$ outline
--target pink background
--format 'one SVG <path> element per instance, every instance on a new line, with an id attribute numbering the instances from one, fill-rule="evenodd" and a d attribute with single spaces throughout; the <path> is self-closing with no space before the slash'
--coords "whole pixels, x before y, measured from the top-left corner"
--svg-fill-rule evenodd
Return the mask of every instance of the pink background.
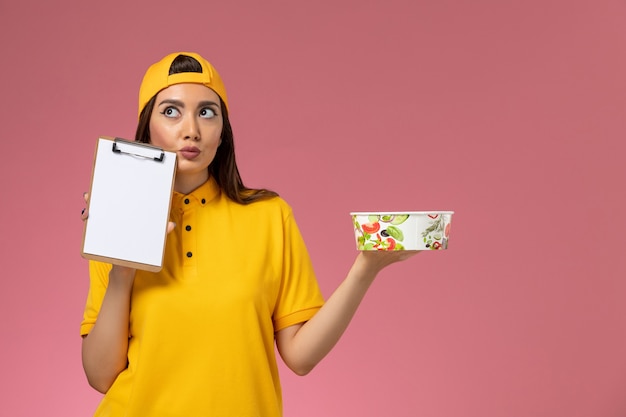
<path id="1" fill-rule="evenodd" d="M 175 50 L 196 50 L 209 57 L 222 73 L 228 89 L 241 171 L 248 185 L 274 188 L 293 206 L 326 296 L 339 284 L 356 254 L 348 212 L 364 210 L 455 210 L 449 251 L 421 254 L 409 262 L 391 267 L 379 277 L 341 343 L 311 375 L 300 379 L 282 370 L 286 416 L 559 417 L 626 416 L 626 350 L 624 154 L 626 90 L 626 3 L 616 0 L 451 1 L 379 0 L 261 1 L 16 1 L 0 0 L 1 66 L 0 130 L 3 158 L 0 168 L 3 193 L 0 298 L 0 416 L 90 416 L 101 397 L 87 386 L 81 367 L 79 328 L 88 282 L 86 261 L 80 258 L 82 193 L 88 186 L 95 142 L 99 134 L 132 138 L 136 117 L 136 94 L 146 65 Z"/>

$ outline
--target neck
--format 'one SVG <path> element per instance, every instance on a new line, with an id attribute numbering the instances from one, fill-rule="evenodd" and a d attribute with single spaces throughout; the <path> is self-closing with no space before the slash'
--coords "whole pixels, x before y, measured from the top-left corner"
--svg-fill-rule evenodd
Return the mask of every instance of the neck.
<path id="1" fill-rule="evenodd" d="M 209 172 L 207 170 L 201 173 L 182 175 L 177 175 L 175 179 L 174 190 L 182 194 L 188 194 L 195 190 L 207 181 L 209 177 Z"/>

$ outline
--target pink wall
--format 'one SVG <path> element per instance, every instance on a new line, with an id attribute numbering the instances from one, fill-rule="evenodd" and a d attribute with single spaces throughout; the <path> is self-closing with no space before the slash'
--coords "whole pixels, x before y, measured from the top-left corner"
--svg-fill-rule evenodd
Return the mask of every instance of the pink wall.
<path id="1" fill-rule="evenodd" d="M 82 192 L 87 189 L 97 135 L 133 136 L 138 84 L 147 64 L 174 50 L 196 50 L 210 57 L 226 79 L 242 172 L 249 185 L 275 188 L 292 204 L 326 294 L 334 290 L 356 255 L 348 212 L 357 209 L 451 209 L 456 211 L 449 252 L 426 253 L 386 271 L 375 284 L 346 335 L 329 357 L 310 375 L 302 379 L 283 372 L 286 416 L 557 417 L 623 417 L 626 413 L 626 289 L 624 191 L 626 172 L 623 149 L 626 100 L 626 4 L 617 0 L 503 0 L 256 1 L 188 2 L 117 1 L 0 2 L 1 66 L 0 130 L 4 159 L 0 167 L 3 188 L 0 299 L 0 416 L 90 416 L 100 397 L 88 387 L 81 369 L 79 327 L 88 282 L 86 263 L 80 256 Z"/>

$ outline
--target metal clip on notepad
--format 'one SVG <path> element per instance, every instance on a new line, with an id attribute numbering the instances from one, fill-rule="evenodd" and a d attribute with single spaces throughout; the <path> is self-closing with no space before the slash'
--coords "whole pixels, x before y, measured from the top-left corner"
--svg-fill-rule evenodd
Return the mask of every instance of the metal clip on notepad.
<path id="1" fill-rule="evenodd" d="M 112 145 L 112 151 L 116 153 L 125 154 L 137 157 L 155 160 L 162 163 L 164 158 L 164 153 L 163 149 L 148 144 L 130 141 L 120 138 L 115 138 L 115 139 Z"/>

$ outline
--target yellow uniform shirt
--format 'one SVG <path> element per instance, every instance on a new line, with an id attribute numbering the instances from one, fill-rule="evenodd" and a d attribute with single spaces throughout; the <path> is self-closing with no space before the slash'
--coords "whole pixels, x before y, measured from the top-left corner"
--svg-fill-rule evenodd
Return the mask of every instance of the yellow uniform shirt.
<path id="1" fill-rule="evenodd" d="M 132 294 L 129 333 L 128 368 L 121 373 L 103 399 L 95 415 L 134 417 L 259 416 L 282 416 L 282 400 L 274 347 L 274 332 L 309 319 L 319 310 L 323 301 L 305 246 L 289 206 L 280 197 L 244 205 L 235 203 L 222 194 L 215 180 L 211 179 L 188 196 L 175 193 L 170 218 L 178 225 L 167 237 L 164 267 L 158 274 L 137 270 Z M 110 265 L 90 261 L 90 287 L 80 334 L 88 334 L 95 323 L 107 287 Z"/>

